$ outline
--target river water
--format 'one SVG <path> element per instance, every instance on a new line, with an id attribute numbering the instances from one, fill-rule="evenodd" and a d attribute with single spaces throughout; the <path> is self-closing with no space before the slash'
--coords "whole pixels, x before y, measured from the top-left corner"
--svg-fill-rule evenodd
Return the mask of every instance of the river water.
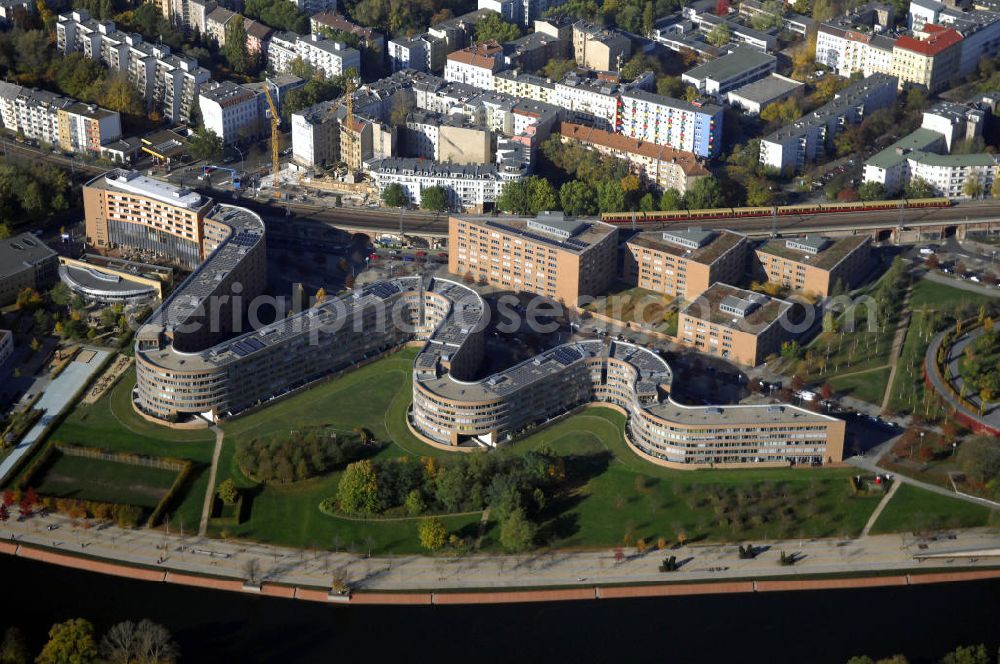
<path id="1" fill-rule="evenodd" d="M 183 663 L 364 661 L 571 662 L 639 661 L 662 662 L 844 662 L 855 653 L 882 656 L 902 652 L 913 662 L 932 662 L 957 645 L 986 642 L 995 658 L 1000 641 L 1000 581 L 970 582 L 900 588 L 797 592 L 489 606 L 433 607 L 348 607 L 262 597 L 121 579 L 0 555 L 0 594 L 4 599 L 0 627 L 16 624 L 26 631 L 34 651 L 39 651 L 51 623 L 73 617 L 87 617 L 100 632 L 119 620 L 149 618 L 170 628 L 183 650 Z"/>

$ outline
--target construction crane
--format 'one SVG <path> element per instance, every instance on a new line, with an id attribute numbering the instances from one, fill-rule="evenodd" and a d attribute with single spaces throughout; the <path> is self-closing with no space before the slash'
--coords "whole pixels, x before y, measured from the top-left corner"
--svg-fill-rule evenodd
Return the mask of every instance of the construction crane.
<path id="1" fill-rule="evenodd" d="M 279 140 L 280 134 L 279 130 L 280 122 L 280 117 L 269 88 L 266 82 L 261 84 L 270 108 L 271 118 L 271 142 L 272 164 L 272 187 L 277 193 L 278 183 L 278 175 L 280 168 L 280 149 Z"/>

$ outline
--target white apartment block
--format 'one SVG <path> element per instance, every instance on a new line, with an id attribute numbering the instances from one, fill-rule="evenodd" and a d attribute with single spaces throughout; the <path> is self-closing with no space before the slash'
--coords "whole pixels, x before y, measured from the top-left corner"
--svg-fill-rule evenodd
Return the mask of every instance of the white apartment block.
<path id="1" fill-rule="evenodd" d="M 817 32 L 816 62 L 831 68 L 840 76 L 849 77 L 856 72 L 861 72 L 865 77 L 876 73 L 891 73 L 892 65 L 894 40 L 884 36 L 865 32 L 856 31 L 837 26 L 824 24 L 820 26 Z"/>
<path id="2" fill-rule="evenodd" d="M 473 86 L 482 90 L 494 90 L 493 75 L 501 68 L 503 49 L 497 42 L 493 41 L 474 45 L 451 53 L 447 56 L 444 74 L 445 81 L 461 83 Z"/>
<path id="3" fill-rule="evenodd" d="M 304 36 L 289 32 L 273 33 L 267 48 L 268 70 L 274 73 L 285 73 L 289 71 L 292 62 L 298 58 L 315 68 L 324 77 L 342 76 L 350 69 L 360 72 L 361 60 L 359 51 L 353 48 L 347 47 L 344 43 L 326 39 L 322 34 L 312 34 Z"/>
<path id="4" fill-rule="evenodd" d="M 228 81 L 219 83 L 215 82 L 202 86 L 199 98 L 199 104 L 204 126 L 219 136 L 225 145 L 257 138 L 261 135 L 263 126 L 259 97 L 262 93 Z"/>
<path id="5" fill-rule="evenodd" d="M 120 32 L 110 21 L 98 22 L 91 18 L 87 12 L 80 10 L 60 15 L 56 24 L 58 49 L 64 54 L 80 52 L 114 70 L 123 72 L 144 98 L 149 109 L 160 108 L 167 119 L 175 123 L 190 121 L 190 113 L 197 101 L 200 86 L 210 79 L 209 71 L 200 67 L 195 59 L 173 55 L 168 46 L 145 44 L 141 35 Z"/>
<path id="6" fill-rule="evenodd" d="M 100 156 L 101 146 L 119 139 L 122 133 L 119 113 L 44 91 L 27 88 L 0 81 L 0 119 L 4 128 L 34 140 L 59 148 L 67 152 L 88 153 L 92 156 Z"/>
<path id="7" fill-rule="evenodd" d="M 554 83 L 554 99 L 549 92 L 548 103 L 552 103 L 563 108 L 566 115 L 566 120 L 602 129 L 614 131 L 617 124 L 619 98 L 624 92 L 641 89 L 648 90 L 652 89 L 655 81 L 652 72 L 645 72 L 630 83 L 623 84 L 608 80 L 581 76 L 574 72 L 569 72 L 561 81 Z M 535 101 L 545 101 L 543 98 Z"/>
<path id="8" fill-rule="evenodd" d="M 454 208 L 481 211 L 495 203 L 507 183 L 519 181 L 528 174 L 530 166 L 530 152 L 521 145 L 502 140 L 497 142 L 497 164 L 465 165 L 450 164 L 410 158 L 376 159 L 366 162 L 366 170 L 378 188 L 380 196 L 387 186 L 394 183 L 399 184 L 415 204 L 420 204 L 422 190 L 433 187 L 441 187 L 448 193 L 450 205 Z"/>
<path id="9" fill-rule="evenodd" d="M 416 38 L 399 38 L 388 41 L 388 56 L 392 71 L 398 71 L 406 69 L 411 69 L 424 72 L 428 71 L 428 61 L 427 46 L 425 42 Z"/>
<path id="10" fill-rule="evenodd" d="M 879 73 L 856 82 L 843 90 L 830 102 L 809 114 L 763 138 L 760 147 L 760 162 L 766 166 L 780 170 L 788 168 L 797 171 L 824 153 L 828 145 L 833 145 L 833 140 L 837 132 L 848 125 L 860 122 L 868 115 L 876 110 L 890 106 L 896 99 L 898 80 L 893 76 Z"/>

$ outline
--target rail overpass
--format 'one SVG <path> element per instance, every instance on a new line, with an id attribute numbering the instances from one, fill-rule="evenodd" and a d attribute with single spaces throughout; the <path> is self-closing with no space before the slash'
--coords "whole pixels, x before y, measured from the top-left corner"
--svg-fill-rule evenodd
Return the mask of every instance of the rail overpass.
<path id="1" fill-rule="evenodd" d="M 948 208 L 934 208 L 848 213 L 828 213 L 771 217 L 716 219 L 697 222 L 685 221 L 654 224 L 621 224 L 621 230 L 653 230 L 697 224 L 707 227 L 723 227 L 759 237 L 777 233 L 871 234 L 874 240 L 902 243 L 923 240 L 938 240 L 952 235 L 962 238 L 969 232 L 1000 232 L 1000 201 L 963 202 Z M 336 226 L 346 231 L 368 233 L 399 233 L 401 224 L 406 234 L 431 239 L 447 238 L 448 216 L 408 211 L 401 216 L 398 211 L 375 208 L 340 208 L 274 203 L 255 203 L 248 199 L 241 199 L 241 204 L 247 205 L 275 222 L 292 214 L 298 219 L 309 219 Z"/>

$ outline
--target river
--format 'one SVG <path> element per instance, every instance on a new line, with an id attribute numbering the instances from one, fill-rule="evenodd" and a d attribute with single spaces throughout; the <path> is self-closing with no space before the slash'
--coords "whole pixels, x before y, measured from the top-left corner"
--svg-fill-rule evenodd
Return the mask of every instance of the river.
<path id="1" fill-rule="evenodd" d="M 344 607 L 121 579 L 0 555 L 0 575 L 4 609 L 0 629 L 14 623 L 24 629 L 36 653 L 43 643 L 48 625 L 72 617 L 87 617 L 101 632 L 117 620 L 149 618 L 170 628 L 183 650 L 183 662 L 279 662 L 283 664 L 351 659 L 374 661 L 426 661 L 523 662 L 602 661 L 751 662 L 842 663 L 855 653 L 882 656 L 902 652 L 913 662 L 932 662 L 957 645 L 986 642 L 995 658 L 1000 641 L 1000 580 L 891 588 L 464 607 Z"/>

